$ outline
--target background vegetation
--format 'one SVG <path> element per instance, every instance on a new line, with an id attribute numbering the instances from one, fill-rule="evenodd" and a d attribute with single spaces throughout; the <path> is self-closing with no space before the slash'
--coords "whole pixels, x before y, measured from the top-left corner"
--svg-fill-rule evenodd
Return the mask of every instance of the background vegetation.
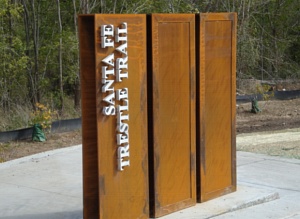
<path id="1" fill-rule="evenodd" d="M 237 75 L 238 79 L 256 78 L 261 80 L 296 79 L 300 77 L 300 0 L 164 0 L 0 0 L 0 131 L 25 127 L 30 124 L 30 115 L 35 109 L 37 103 L 42 103 L 52 110 L 58 112 L 58 118 L 80 117 L 80 90 L 77 21 L 77 14 L 100 13 L 190 13 L 213 12 L 238 12 L 238 38 Z"/>

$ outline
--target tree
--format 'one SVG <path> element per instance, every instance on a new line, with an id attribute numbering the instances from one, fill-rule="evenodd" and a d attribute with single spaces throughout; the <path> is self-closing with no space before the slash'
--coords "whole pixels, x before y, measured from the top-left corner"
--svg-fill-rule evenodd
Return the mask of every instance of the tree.
<path id="1" fill-rule="evenodd" d="M 61 103 L 60 109 L 60 113 L 63 114 L 64 104 L 64 97 L 63 80 L 63 70 L 62 53 L 62 24 L 61 15 L 60 4 L 60 0 L 57 0 L 57 9 L 58 17 L 59 35 L 59 44 L 58 51 L 59 69 L 59 81 L 60 99 L 60 105 Z"/>
<path id="2" fill-rule="evenodd" d="M 0 31 L 0 77 L 0 105 L 4 111 L 4 112 L 8 112 L 12 110 L 12 106 L 17 103 L 23 104 L 27 93 L 26 90 L 26 81 L 23 72 L 26 66 L 26 63 L 28 59 L 25 53 L 25 48 L 21 38 L 18 34 L 21 27 L 18 22 L 21 20 L 19 13 L 22 9 L 21 9 L 20 5 L 13 1 L 4 0 L 0 0 L 0 22 L 1 26 Z M 18 92 L 23 89 L 25 91 L 22 93 Z"/>
<path id="3" fill-rule="evenodd" d="M 51 109 L 66 112 L 69 106 L 66 102 L 73 98 L 74 102 L 74 108 L 79 111 L 80 105 L 80 82 L 77 17 L 78 14 L 100 13 L 181 13 L 214 12 L 237 12 L 238 16 L 237 47 L 237 79 L 244 78 L 271 79 L 294 78 L 300 78 L 300 0 L 191 0 L 74 0 L 70 1 L 62 0 L 51 1 L 39 0 L 0 0 L 0 111 L 13 114 L 18 110 L 25 112 L 24 108 L 34 108 L 38 101 L 50 105 Z M 15 120 L 22 120 L 25 116 Z"/>

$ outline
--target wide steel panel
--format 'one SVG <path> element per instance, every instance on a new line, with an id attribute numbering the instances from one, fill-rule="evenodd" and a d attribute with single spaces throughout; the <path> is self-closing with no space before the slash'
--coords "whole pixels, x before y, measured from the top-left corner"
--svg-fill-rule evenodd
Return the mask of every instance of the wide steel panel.
<path id="1" fill-rule="evenodd" d="M 222 13 L 212 14 L 200 14 L 200 41 L 199 45 L 200 53 L 200 80 L 198 90 L 200 94 L 200 123 L 198 132 L 200 137 L 200 148 L 198 152 L 200 160 L 198 166 L 200 170 L 200 175 L 199 179 L 200 187 L 198 191 L 198 201 L 204 201 L 236 190 L 235 138 L 235 70 L 235 59 L 236 15 L 233 13 Z"/>
<path id="2" fill-rule="evenodd" d="M 94 20 L 94 27 L 93 38 L 95 47 L 92 49 L 95 56 L 94 71 L 88 72 L 95 77 L 94 103 L 90 105 L 95 112 L 96 135 L 92 137 L 96 139 L 97 168 L 98 198 L 98 218 L 105 219 L 109 219 L 122 218 L 126 219 L 139 218 L 148 218 L 149 214 L 148 191 L 148 165 L 147 110 L 146 93 L 147 89 L 146 72 L 146 15 L 110 15 L 98 14 L 93 16 Z M 117 151 L 121 148 L 129 147 L 129 151 L 124 149 L 124 153 L 130 153 L 121 159 L 124 161 L 129 161 L 130 165 L 124 165 L 122 172 L 119 163 L 120 155 Z M 125 116 L 122 120 L 121 124 L 126 124 L 130 131 L 119 131 L 122 129 L 117 125 L 118 115 Z M 128 78 L 120 76 L 120 82 L 117 81 L 118 58 L 123 58 L 119 65 L 122 74 L 128 73 Z M 126 97 L 117 99 L 117 89 L 121 89 L 123 93 Z M 109 109 L 114 109 L 114 113 L 108 109 L 107 113 L 112 115 L 104 115 L 102 110 L 106 107 L 112 107 Z M 105 80 L 109 80 L 113 83 L 108 85 L 107 89 L 103 91 Z M 125 108 L 119 111 L 123 114 L 117 113 L 117 106 L 122 106 Z M 118 36 L 128 38 L 125 40 L 116 41 Z M 87 184 L 83 193 L 91 192 Z M 104 76 L 105 68 L 115 73 L 108 73 Z M 120 142 L 117 141 L 117 134 L 121 134 L 124 138 L 119 138 Z M 83 207 L 89 209 L 90 203 L 86 203 Z M 114 40 L 113 48 L 107 45 Z M 85 214 L 85 218 L 94 218 L 94 215 L 90 216 Z M 83 168 L 87 172 L 92 171 L 94 174 L 94 170 Z M 87 132 L 94 132 L 94 130 L 84 130 Z M 121 31 L 127 29 L 126 34 Z M 120 34 L 116 33 L 119 28 Z M 108 98 L 110 94 L 114 97 Z M 117 48 L 123 51 L 122 54 Z M 90 129 L 87 124 L 86 129 Z M 128 92 L 123 91 L 127 88 Z M 106 28 L 102 25 L 108 25 Z M 129 114 L 129 118 L 125 117 Z"/>
<path id="3" fill-rule="evenodd" d="M 152 27 L 151 32 L 152 42 L 150 42 L 149 50 L 151 50 L 152 62 L 151 78 L 152 84 L 152 112 L 154 114 L 149 116 L 152 123 L 153 134 L 152 138 L 150 165 L 152 169 L 151 182 L 151 215 L 155 217 L 161 216 L 195 204 L 195 114 L 195 39 L 195 19 L 194 15 L 163 15 L 153 14 L 151 17 Z"/>

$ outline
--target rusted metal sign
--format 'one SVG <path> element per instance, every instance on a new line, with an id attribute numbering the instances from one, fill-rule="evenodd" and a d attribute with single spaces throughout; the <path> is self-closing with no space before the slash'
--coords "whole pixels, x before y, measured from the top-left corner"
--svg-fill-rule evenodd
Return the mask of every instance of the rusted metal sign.
<path id="1" fill-rule="evenodd" d="M 196 201 L 202 202 L 236 190 L 235 129 L 235 99 L 236 13 L 210 13 L 197 15 L 191 14 L 115 15 L 111 14 L 79 15 L 79 27 L 81 70 L 83 151 L 83 199 L 85 219 L 125 219 L 159 217 L 196 204 Z"/>

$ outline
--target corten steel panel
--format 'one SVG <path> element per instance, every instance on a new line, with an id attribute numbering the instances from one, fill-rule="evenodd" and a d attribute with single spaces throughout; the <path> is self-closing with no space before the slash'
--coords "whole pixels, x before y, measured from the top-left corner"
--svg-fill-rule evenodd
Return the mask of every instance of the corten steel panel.
<path id="1" fill-rule="evenodd" d="M 148 218 L 149 214 L 148 191 L 148 166 L 147 121 L 147 109 L 146 94 L 147 90 L 146 65 L 146 15 L 94 15 L 94 37 L 95 71 L 93 72 L 95 79 L 95 96 L 93 109 L 95 112 L 94 122 L 96 123 L 97 158 L 98 170 L 97 174 L 98 192 L 98 208 L 99 216 L 96 218 L 107 219 L 122 218 L 126 219 L 139 218 Z M 104 107 L 109 106 L 103 99 L 113 92 L 109 91 L 103 93 L 102 89 L 103 85 L 102 76 L 104 66 L 115 71 L 114 75 L 108 74 L 106 79 L 115 81 L 109 87 L 114 88 L 115 94 L 118 89 L 128 88 L 128 93 L 129 109 L 122 110 L 123 115 L 129 115 L 129 120 L 125 119 L 122 122 L 128 124 L 129 128 L 129 158 L 125 156 L 124 160 L 130 160 L 130 166 L 125 166 L 123 171 L 118 170 L 118 151 L 117 134 L 122 133 L 117 131 L 117 112 L 113 115 L 103 115 L 102 111 Z M 118 28 L 124 29 L 123 21 L 127 23 L 127 46 L 122 48 L 128 55 L 128 67 L 124 72 L 128 70 L 128 78 L 122 78 L 122 82 L 117 82 L 116 63 L 117 58 L 126 57 L 115 49 L 126 42 L 123 41 L 117 42 L 116 35 L 107 37 L 114 40 L 114 48 L 110 47 L 102 48 L 101 35 L 101 25 L 114 25 L 114 29 Z M 114 67 L 113 67 L 102 61 L 111 54 L 114 54 Z M 117 100 L 116 93 L 114 98 L 111 100 L 116 109 L 118 105 L 123 106 L 127 105 L 123 100 Z M 84 215 L 86 219 L 95 218 L 88 215 Z M 122 147 L 127 146 L 123 143 Z"/>
<path id="2" fill-rule="evenodd" d="M 151 31 L 148 38 L 152 38 L 149 48 L 152 59 L 152 75 L 150 75 L 150 81 L 152 81 L 152 89 L 150 92 L 150 99 L 152 99 L 152 109 L 153 117 L 150 116 L 151 124 L 152 136 L 150 136 L 150 166 L 151 170 L 150 175 L 150 206 L 151 216 L 158 217 L 187 207 L 195 204 L 196 200 L 195 143 L 195 37 L 195 19 L 194 15 L 163 15 L 153 14 L 149 20 L 152 26 Z"/>
<path id="3" fill-rule="evenodd" d="M 125 218 L 148 218 L 148 204 L 148 166 L 147 121 L 146 83 L 146 15 L 95 15 L 96 51 L 96 63 L 97 117 L 98 139 L 99 188 L 100 214 L 100 218 Z M 124 88 L 128 88 L 129 110 L 123 113 L 129 115 L 129 121 L 125 121 L 129 126 L 129 140 L 130 166 L 126 166 L 122 172 L 117 170 L 117 143 L 116 138 L 117 116 L 104 116 L 101 112 L 103 105 L 103 94 L 101 91 L 101 68 L 103 64 L 102 60 L 114 51 L 112 48 L 106 49 L 101 48 L 100 39 L 100 25 L 112 24 L 117 28 L 125 21 L 128 26 L 127 38 L 128 68 L 128 79 L 123 78 L 122 82 L 115 82 L 114 85 L 115 90 Z M 120 57 L 120 53 L 115 51 L 115 60 Z M 125 105 L 123 102 L 115 100 L 117 105 Z M 115 49 L 124 42 L 119 43 L 115 42 Z"/>
<path id="4" fill-rule="evenodd" d="M 84 218 L 89 218 L 93 219 L 98 218 L 99 213 L 98 190 L 98 168 L 97 145 L 97 135 L 96 110 L 96 101 L 95 66 L 95 57 L 94 22 L 94 16 L 79 16 L 79 32 L 80 54 L 80 66 L 81 88 L 82 121 L 82 143 L 83 147 L 82 151 L 83 157 L 83 192 Z"/>
<path id="5" fill-rule="evenodd" d="M 236 190 L 236 157 L 235 116 L 236 62 L 236 13 L 212 13 L 210 14 L 201 14 L 200 17 L 200 77 L 200 82 L 198 88 L 200 95 L 200 122 L 198 133 L 200 137 L 200 149 L 198 153 L 200 160 L 198 163 L 198 180 L 198 201 L 205 201 L 225 194 Z"/>

